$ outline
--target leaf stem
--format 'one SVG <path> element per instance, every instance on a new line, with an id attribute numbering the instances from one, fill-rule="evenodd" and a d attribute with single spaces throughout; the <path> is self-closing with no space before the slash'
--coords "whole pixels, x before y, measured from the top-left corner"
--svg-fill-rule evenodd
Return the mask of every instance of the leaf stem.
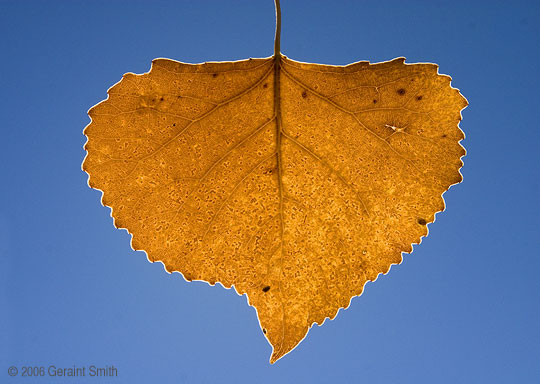
<path id="1" fill-rule="evenodd" d="M 276 31 L 275 35 L 274 56 L 277 58 L 281 57 L 280 56 L 280 49 L 281 27 L 281 15 L 280 0 L 275 0 L 276 16 Z"/>

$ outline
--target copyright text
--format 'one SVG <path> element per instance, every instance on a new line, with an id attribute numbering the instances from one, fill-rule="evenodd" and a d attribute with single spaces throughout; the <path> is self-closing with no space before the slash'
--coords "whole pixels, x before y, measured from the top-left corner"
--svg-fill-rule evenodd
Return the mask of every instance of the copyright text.
<path id="1" fill-rule="evenodd" d="M 73 365 L 68 367 L 51 364 L 47 366 L 19 366 L 21 367 L 11 366 L 8 369 L 8 376 L 35 377 L 40 377 L 44 376 L 53 377 L 118 377 L 118 369 L 113 365 L 98 366 L 94 365 L 80 366 Z"/>

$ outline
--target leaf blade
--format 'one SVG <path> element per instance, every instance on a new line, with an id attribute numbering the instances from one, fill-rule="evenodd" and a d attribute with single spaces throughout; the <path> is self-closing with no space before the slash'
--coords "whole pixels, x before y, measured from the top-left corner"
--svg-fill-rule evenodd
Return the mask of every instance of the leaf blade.
<path id="1" fill-rule="evenodd" d="M 412 252 L 411 243 L 419 243 L 435 213 L 444 209 L 442 194 L 453 184 L 461 181 L 462 133 L 458 125 L 466 100 L 451 86 L 449 77 L 440 76 L 434 64 L 405 64 L 403 58 L 377 64 L 362 62 L 343 67 L 301 63 L 284 56 L 224 63 L 186 64 L 166 59 L 155 60 L 149 73 L 142 75 L 128 74 L 109 90 L 109 98 L 89 111 L 92 121 L 85 130 L 88 154 L 82 168 L 90 175 L 89 186 L 104 191 L 102 203 L 111 207 L 116 226 L 126 228 L 133 235 L 132 248 L 145 250 L 150 261 L 162 261 L 167 271 L 180 271 L 187 280 L 203 280 L 248 294 L 249 303 L 256 308 L 261 327 L 273 348 L 272 363 L 294 349 L 306 335 L 313 323 L 320 324 L 350 305 L 351 298 L 361 294 L 366 281 L 372 281 L 402 259 L 401 252 Z"/>

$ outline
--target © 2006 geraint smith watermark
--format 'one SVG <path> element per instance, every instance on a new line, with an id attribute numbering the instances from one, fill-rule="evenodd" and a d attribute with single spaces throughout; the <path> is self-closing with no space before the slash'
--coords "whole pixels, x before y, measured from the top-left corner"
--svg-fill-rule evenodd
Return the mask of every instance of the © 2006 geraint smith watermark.
<path id="1" fill-rule="evenodd" d="M 9 367 L 8 372 L 9 376 L 36 377 L 44 376 L 53 377 L 118 377 L 118 370 L 114 365 L 98 366 L 94 365 L 82 366 L 60 367 L 52 364 L 47 366 L 22 366 L 18 367 L 14 366 Z"/>

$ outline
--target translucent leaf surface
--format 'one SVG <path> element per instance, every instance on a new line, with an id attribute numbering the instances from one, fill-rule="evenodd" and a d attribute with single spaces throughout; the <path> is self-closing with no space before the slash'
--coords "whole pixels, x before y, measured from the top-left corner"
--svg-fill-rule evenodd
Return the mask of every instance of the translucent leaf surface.
<path id="1" fill-rule="evenodd" d="M 272 363 L 290 351 L 302 340 L 314 323 L 320 324 L 350 305 L 351 298 L 361 294 L 365 283 L 388 271 L 428 233 L 427 224 L 434 221 L 435 213 L 444 210 L 443 192 L 462 179 L 459 172 L 465 152 L 459 142 L 464 136 L 458 125 L 466 100 L 451 85 L 449 76 L 439 75 L 435 64 L 405 64 L 403 58 L 376 64 L 361 62 L 346 66 L 329 66 L 296 62 L 285 57 L 278 53 L 269 58 L 198 64 L 188 64 L 166 59 L 154 59 L 150 72 L 142 75 L 128 74 L 108 91 L 109 98 L 88 111 L 92 121 L 85 130 L 87 155 L 82 168 L 90 175 L 89 186 L 103 191 L 102 204 L 111 207 L 116 228 L 126 228 L 132 235 L 132 248 L 145 251 L 150 261 L 161 261 L 169 272 L 178 271 L 188 280 L 202 280 L 214 284 L 218 282 L 248 296 L 249 303 L 256 308 L 262 331 L 273 347 Z"/>

